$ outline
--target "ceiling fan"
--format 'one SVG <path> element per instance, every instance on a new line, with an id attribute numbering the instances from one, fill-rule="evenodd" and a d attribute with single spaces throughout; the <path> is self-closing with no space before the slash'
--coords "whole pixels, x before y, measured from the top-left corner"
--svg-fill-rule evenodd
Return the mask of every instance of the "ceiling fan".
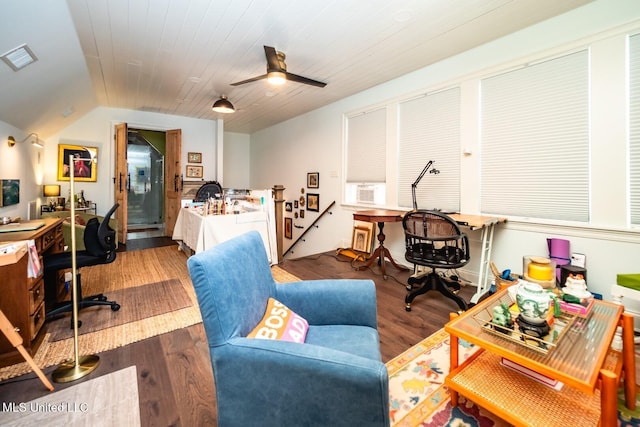
<path id="1" fill-rule="evenodd" d="M 284 84 L 287 80 L 319 87 L 325 87 L 327 83 L 325 83 L 287 72 L 284 53 L 276 51 L 275 48 L 268 46 L 264 46 L 265 53 L 267 61 L 267 74 L 230 84 L 232 86 L 236 86 L 252 82 L 263 79 L 267 79 L 271 84 Z"/>

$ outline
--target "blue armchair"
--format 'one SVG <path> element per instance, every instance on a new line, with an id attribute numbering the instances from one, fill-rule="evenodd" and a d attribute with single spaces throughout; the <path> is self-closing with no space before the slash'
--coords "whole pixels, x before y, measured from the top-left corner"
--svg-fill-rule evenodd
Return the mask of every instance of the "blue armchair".
<path id="1" fill-rule="evenodd" d="M 377 327 L 375 286 L 371 280 L 317 280 L 279 284 L 274 281 L 261 237 L 257 232 L 251 231 L 189 258 L 188 267 L 197 296 L 209 345 L 216 390 L 218 425 L 222 427 L 239 426 L 389 426 L 388 373 L 381 360 Z M 262 339 L 245 338 L 263 318 L 269 297 L 274 298 L 308 321 L 309 326 L 304 343 Z"/>

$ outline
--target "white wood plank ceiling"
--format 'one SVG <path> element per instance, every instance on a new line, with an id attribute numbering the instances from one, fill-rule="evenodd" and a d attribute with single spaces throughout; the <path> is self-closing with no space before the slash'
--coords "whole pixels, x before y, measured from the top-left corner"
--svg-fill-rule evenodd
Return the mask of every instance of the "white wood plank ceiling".
<path id="1" fill-rule="evenodd" d="M 11 21 L 12 35 L 0 41 L 0 54 L 22 43 L 28 43 L 39 61 L 16 73 L 0 62 L 0 119 L 30 132 L 40 126 L 52 132 L 68 124 L 61 119 L 63 111 L 85 112 L 97 105 L 211 119 L 223 117 L 226 131 L 250 133 L 330 103 L 585 4 L 591 0 L 304 0 L 49 0 L 45 2 L 28 0 L 0 6 L 5 22 Z M 285 53 L 288 71 L 327 83 L 325 89 L 288 81 L 284 86 L 271 86 L 264 80 L 234 87 L 231 83 L 266 73 L 263 45 L 272 46 Z M 211 111 L 211 105 L 221 95 L 226 95 L 239 111 L 223 116 Z M 17 97 L 31 99 L 46 104 L 33 110 L 15 108 L 26 107 Z"/>

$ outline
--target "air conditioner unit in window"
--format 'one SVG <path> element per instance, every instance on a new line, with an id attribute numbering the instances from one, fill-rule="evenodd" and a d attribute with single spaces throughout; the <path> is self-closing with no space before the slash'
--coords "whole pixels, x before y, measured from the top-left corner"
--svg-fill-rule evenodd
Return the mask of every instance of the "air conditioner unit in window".
<path id="1" fill-rule="evenodd" d="M 358 185 L 357 190 L 357 203 L 374 203 L 375 198 L 375 194 L 374 187 L 370 185 Z"/>

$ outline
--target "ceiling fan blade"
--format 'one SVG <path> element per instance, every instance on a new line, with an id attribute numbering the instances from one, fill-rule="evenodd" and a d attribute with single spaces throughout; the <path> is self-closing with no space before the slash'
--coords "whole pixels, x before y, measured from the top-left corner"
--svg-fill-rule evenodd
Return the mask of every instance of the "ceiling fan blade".
<path id="1" fill-rule="evenodd" d="M 265 55 L 267 60 L 267 69 L 270 71 L 281 71 L 282 69 L 280 62 L 278 58 L 277 51 L 272 47 L 268 46 L 264 46 Z"/>
<path id="2" fill-rule="evenodd" d="M 252 82 L 264 79 L 268 76 L 266 75 L 267 74 L 255 77 L 241 81 L 230 84 L 232 86 L 236 86 Z"/>
<path id="3" fill-rule="evenodd" d="M 285 72 L 287 80 L 294 81 L 300 83 L 316 86 L 321 88 L 326 86 L 326 83 L 325 83 L 308 78 L 291 73 L 287 72 Z"/>

